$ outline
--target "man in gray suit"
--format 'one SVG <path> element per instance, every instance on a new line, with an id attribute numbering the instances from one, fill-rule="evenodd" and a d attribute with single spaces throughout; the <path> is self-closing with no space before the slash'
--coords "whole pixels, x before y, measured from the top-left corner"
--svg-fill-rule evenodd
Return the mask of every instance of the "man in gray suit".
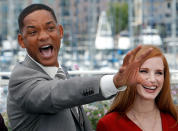
<path id="1" fill-rule="evenodd" d="M 7 104 L 7 111 L 11 127 L 13 131 L 92 131 L 91 126 L 81 105 L 110 98 L 115 95 L 119 91 L 125 89 L 124 85 L 135 84 L 144 81 L 139 77 L 137 68 L 141 65 L 143 58 L 150 53 L 151 49 L 133 63 L 129 63 L 131 56 L 139 50 L 141 46 L 138 47 L 126 55 L 123 66 L 120 68 L 119 72 L 114 75 L 108 75 L 92 77 L 82 77 L 69 78 L 66 70 L 58 62 L 58 54 L 60 47 L 60 41 L 63 36 L 63 30 L 62 26 L 57 24 L 56 16 L 51 8 L 42 4 L 32 4 L 23 10 L 19 16 L 18 20 L 20 32 L 18 36 L 18 40 L 19 44 L 22 48 L 26 48 L 27 55 L 24 61 L 17 64 L 12 72 L 9 83 L 9 90 Z M 59 67 L 60 70 L 58 72 L 59 74 L 57 78 L 54 77 Z"/>

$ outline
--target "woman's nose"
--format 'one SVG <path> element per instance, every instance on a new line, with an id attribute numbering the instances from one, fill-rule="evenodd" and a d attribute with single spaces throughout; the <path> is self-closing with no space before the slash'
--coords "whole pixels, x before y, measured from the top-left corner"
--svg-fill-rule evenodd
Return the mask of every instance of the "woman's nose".
<path id="1" fill-rule="evenodd" d="M 155 82 L 156 81 L 156 77 L 154 73 L 150 73 L 149 78 L 150 83 L 151 82 Z"/>

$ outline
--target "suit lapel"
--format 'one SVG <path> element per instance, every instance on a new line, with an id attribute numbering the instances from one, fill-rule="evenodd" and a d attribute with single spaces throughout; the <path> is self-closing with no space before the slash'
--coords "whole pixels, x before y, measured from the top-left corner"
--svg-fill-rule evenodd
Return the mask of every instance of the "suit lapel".
<path id="1" fill-rule="evenodd" d="M 74 118 L 75 120 L 76 118 L 77 123 L 78 123 L 81 130 L 82 131 L 84 131 L 84 119 L 83 114 L 84 112 L 82 107 L 80 106 L 76 106 L 76 107 L 70 108 L 72 114 Z M 70 77 L 70 76 L 67 71 L 67 70 L 63 65 L 62 68 L 64 72 L 66 75 L 67 79 L 71 78 Z M 79 109 L 78 110 L 78 114 L 76 110 Z M 77 107 L 77 109 L 75 108 Z"/>
<path id="2" fill-rule="evenodd" d="M 74 120 L 75 118 L 77 122 L 81 131 L 84 131 L 84 120 L 82 108 L 81 106 L 78 106 L 78 114 L 76 111 L 76 107 L 70 108 L 72 114 L 74 118 Z"/>
<path id="3" fill-rule="evenodd" d="M 84 119 L 83 112 L 84 114 L 82 106 L 80 106 L 78 107 L 79 111 L 79 120 L 80 126 L 82 131 L 84 131 Z"/>
<path id="4" fill-rule="evenodd" d="M 80 124 L 79 113 L 77 113 L 76 109 L 77 111 L 76 107 L 78 108 L 78 106 L 72 108 L 70 108 L 70 109 L 73 116 L 77 121 L 80 126 Z M 62 66 L 61 66 L 63 70 L 66 75 L 66 78 L 69 79 L 70 77 L 67 71 L 66 67 Z"/>
<path id="5" fill-rule="evenodd" d="M 79 123 L 79 116 L 77 112 L 75 107 L 71 108 L 70 107 L 71 113 L 72 111 L 72 114 Z"/>
<path id="6" fill-rule="evenodd" d="M 37 63 L 35 63 L 27 54 L 23 63 L 24 65 L 31 68 L 35 70 L 37 70 L 49 76 L 50 77 Z"/>
<path id="7" fill-rule="evenodd" d="M 66 78 L 69 79 L 70 77 L 70 75 L 69 75 L 66 67 L 62 65 L 61 66 L 63 70 L 66 75 Z"/>

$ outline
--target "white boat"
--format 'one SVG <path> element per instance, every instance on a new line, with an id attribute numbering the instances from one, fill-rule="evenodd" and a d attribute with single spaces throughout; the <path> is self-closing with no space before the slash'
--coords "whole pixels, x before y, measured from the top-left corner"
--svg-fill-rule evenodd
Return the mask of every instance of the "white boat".
<path id="1" fill-rule="evenodd" d="M 159 34 L 157 29 L 153 29 L 149 27 L 147 28 L 142 30 L 141 34 L 139 38 L 140 44 L 147 45 L 147 44 L 151 44 L 157 46 L 162 46 L 163 43 L 161 38 Z"/>
<path id="2" fill-rule="evenodd" d="M 106 14 L 107 13 L 103 11 L 101 14 L 100 18 L 99 19 L 97 31 L 96 35 L 95 44 L 95 48 L 98 49 L 113 49 L 114 47 L 114 40 L 112 36 L 111 26 L 107 18 Z"/>

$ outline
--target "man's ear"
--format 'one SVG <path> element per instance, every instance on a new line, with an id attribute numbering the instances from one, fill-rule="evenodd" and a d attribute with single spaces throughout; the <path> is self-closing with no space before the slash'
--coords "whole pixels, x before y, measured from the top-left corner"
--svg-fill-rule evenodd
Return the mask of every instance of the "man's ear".
<path id="1" fill-rule="evenodd" d="M 62 25 L 59 24 L 58 27 L 60 38 L 64 37 L 63 36 L 63 29 Z"/>
<path id="2" fill-rule="evenodd" d="M 22 34 L 18 34 L 18 41 L 19 45 L 23 48 L 25 48 L 24 40 Z"/>

